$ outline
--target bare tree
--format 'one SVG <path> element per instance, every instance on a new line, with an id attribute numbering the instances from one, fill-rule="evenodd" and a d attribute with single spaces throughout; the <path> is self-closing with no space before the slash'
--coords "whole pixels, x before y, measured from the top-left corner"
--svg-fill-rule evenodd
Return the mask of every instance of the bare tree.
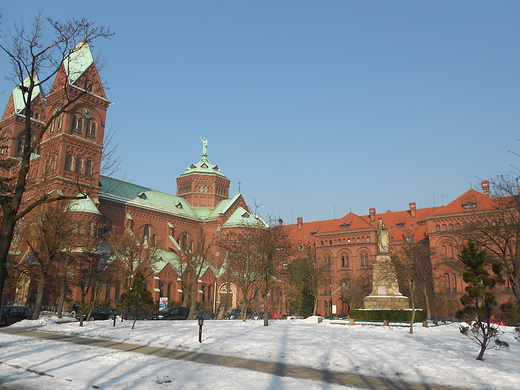
<path id="1" fill-rule="evenodd" d="M 181 233 L 180 248 L 181 246 L 181 283 L 184 293 L 183 306 L 189 299 L 190 305 L 190 313 L 188 319 L 192 319 L 196 309 L 199 286 L 198 284 L 201 276 L 209 264 L 209 260 L 210 250 L 213 242 L 213 238 L 209 238 L 201 228 L 198 233 L 195 242 L 191 241 L 188 232 Z"/>
<path id="2" fill-rule="evenodd" d="M 51 204 L 42 204 L 31 215 L 28 222 L 25 237 L 26 242 L 30 250 L 30 257 L 32 261 L 27 265 L 34 264 L 34 272 L 38 281 L 38 287 L 36 297 L 36 301 L 33 313 L 33 319 L 37 319 L 39 316 L 45 289 L 52 268 L 59 269 L 57 262 L 61 262 L 63 258 L 64 252 L 72 246 L 77 230 L 77 222 L 71 219 L 70 203 L 62 201 Z"/>
<path id="3" fill-rule="evenodd" d="M 107 242 L 113 252 L 116 264 L 112 265 L 119 268 L 125 276 L 125 281 L 124 285 L 127 289 L 132 283 L 132 278 L 137 272 L 141 272 L 145 279 L 149 277 L 155 273 L 155 264 L 158 260 L 156 253 L 158 248 L 158 244 L 140 232 L 134 232 L 129 229 L 113 229 L 108 236 Z"/>
<path id="4" fill-rule="evenodd" d="M 397 276 L 406 286 L 406 292 L 409 296 L 412 312 L 410 323 L 410 333 L 413 334 L 413 325 L 415 320 L 417 301 L 418 301 L 417 292 L 421 292 L 423 296 L 423 301 L 426 306 L 427 317 L 431 319 L 430 304 L 430 299 L 433 293 L 433 275 L 431 261 L 430 246 L 425 242 L 417 242 L 409 241 L 408 243 L 393 247 L 393 252 L 392 259 L 396 269 Z"/>
<path id="5" fill-rule="evenodd" d="M 67 78 L 57 81 L 63 83 L 63 101 L 60 107 L 49 116 L 42 125 L 37 125 L 31 115 L 35 98 L 42 93 L 43 87 L 57 75 L 63 60 L 82 47 L 77 43 L 91 41 L 101 37 L 107 38 L 112 35 L 109 30 L 102 27 L 96 27 L 86 19 L 77 20 L 72 19 L 63 23 L 47 19 L 48 26 L 53 32 L 52 37 L 47 36 L 44 30 L 44 20 L 38 13 L 30 31 L 15 25 L 10 45 L 0 43 L 0 50 L 5 54 L 12 67 L 11 79 L 20 91 L 23 101 L 23 109 L 20 114 L 24 120 L 24 143 L 21 157 L 14 159 L 4 159 L 0 161 L 0 202 L 1 214 L 0 237 L 0 294 L 3 294 L 5 281 L 8 274 L 6 265 L 12 240 L 17 222 L 37 207 L 45 203 L 72 198 L 54 193 L 45 193 L 29 200 L 24 199 L 31 163 L 31 157 L 36 150 L 41 140 L 53 121 L 57 118 L 88 91 L 91 86 L 85 85 L 82 90 L 76 88 L 72 89 Z"/>
<path id="6" fill-rule="evenodd" d="M 101 286 L 114 280 L 119 268 L 112 266 L 113 261 L 110 250 L 101 245 L 96 246 L 98 240 L 92 239 L 87 242 L 85 246 L 78 248 L 68 272 L 68 281 L 71 285 L 80 288 L 80 297 L 79 314 L 80 322 L 79 326 L 83 326 L 83 322 L 85 311 L 86 296 L 92 289 L 93 301 L 86 319 L 89 319 L 95 305 L 98 300 Z"/>
<path id="7" fill-rule="evenodd" d="M 305 295 L 308 294 L 312 299 L 313 304 L 312 309 L 312 315 L 316 315 L 319 301 L 320 288 L 325 284 L 330 271 L 330 262 L 325 260 L 319 261 L 316 257 L 315 251 L 309 246 L 306 249 L 306 256 L 292 261 L 289 267 L 291 275 L 290 280 L 291 284 L 297 289 L 300 300 L 305 300 Z"/>
<path id="8" fill-rule="evenodd" d="M 512 179 L 506 176 L 501 176 L 491 183 L 491 187 L 493 198 L 493 205 L 487 212 L 476 215 L 476 220 L 465 228 L 462 232 L 488 252 L 489 262 L 501 264 L 503 272 L 508 280 L 518 304 L 520 304 L 520 199 L 518 179 Z"/>
<path id="9" fill-rule="evenodd" d="M 238 227 L 226 233 L 220 243 L 221 248 L 226 252 L 227 256 L 224 266 L 229 275 L 232 275 L 242 293 L 243 299 L 241 309 L 241 317 L 244 322 L 247 316 L 247 310 L 249 307 L 251 298 L 258 281 L 258 274 L 255 267 L 256 255 L 255 248 L 251 241 L 253 236 L 250 227 Z"/>
<path id="10" fill-rule="evenodd" d="M 273 224 L 268 228 L 263 228 L 260 226 L 251 231 L 252 235 L 252 244 L 256 254 L 255 269 L 258 274 L 259 288 L 261 294 L 264 302 L 264 326 L 268 326 L 269 302 L 269 294 L 271 290 L 271 286 L 277 281 L 277 277 L 282 270 L 290 255 L 291 248 L 291 244 L 288 238 L 288 234 L 287 230 L 281 223 Z"/>

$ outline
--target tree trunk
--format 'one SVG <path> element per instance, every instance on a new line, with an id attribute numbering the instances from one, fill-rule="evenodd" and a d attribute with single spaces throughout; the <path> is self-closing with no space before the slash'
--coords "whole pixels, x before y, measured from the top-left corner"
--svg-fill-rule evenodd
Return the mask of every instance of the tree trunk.
<path id="1" fill-rule="evenodd" d="M 263 296 L 264 302 L 264 321 L 264 326 L 268 326 L 268 319 L 269 309 L 268 294 L 267 294 Z"/>
<path id="2" fill-rule="evenodd" d="M 313 309 L 313 316 L 316 316 L 317 314 L 318 300 L 317 295 L 313 295 L 314 300 Z"/>
<path id="3" fill-rule="evenodd" d="M 39 317 L 42 305 L 44 290 L 45 285 L 47 278 L 46 272 L 42 272 L 42 274 L 40 277 L 39 283 L 36 296 L 36 300 L 34 309 L 32 317 L 33 320 L 37 320 Z"/>
<path id="4" fill-rule="evenodd" d="M 416 314 L 415 305 L 414 298 L 415 298 L 413 282 L 411 279 L 409 282 L 410 293 L 411 297 L 410 298 L 412 309 L 412 313 L 410 322 L 409 333 L 412 334 L 413 334 L 414 330 L 415 312 Z"/>
<path id="5" fill-rule="evenodd" d="M 426 283 L 423 283 L 422 289 L 423 291 L 426 307 L 426 315 L 427 319 L 431 319 L 432 318 L 430 308 L 430 303 L 429 296 L 428 296 Z"/>
<path id="6" fill-rule="evenodd" d="M 59 297 L 57 314 L 58 318 L 62 318 L 63 314 L 64 301 L 65 299 L 67 283 L 66 282 L 66 271 L 65 269 L 65 274 L 62 279 L 60 285 L 60 295 Z"/>

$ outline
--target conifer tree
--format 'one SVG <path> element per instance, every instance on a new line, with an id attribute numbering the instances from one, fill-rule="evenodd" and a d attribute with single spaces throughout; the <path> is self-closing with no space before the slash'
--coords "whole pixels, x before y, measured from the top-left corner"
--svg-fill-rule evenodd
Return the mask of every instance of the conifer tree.
<path id="1" fill-rule="evenodd" d="M 476 359 L 483 360 L 483 356 L 491 341 L 495 339 L 498 346 L 502 344 L 497 338 L 497 325 L 491 324 L 490 320 L 492 316 L 493 310 L 497 303 L 492 290 L 501 279 L 499 275 L 499 269 L 495 268 L 494 271 L 496 275 L 492 277 L 486 268 L 487 252 L 478 248 L 474 242 L 470 239 L 463 247 L 458 259 L 466 266 L 463 276 L 464 283 L 467 283 L 466 292 L 460 299 L 465 308 L 458 314 L 469 316 L 468 321 L 469 326 L 461 326 L 459 331 L 474 341 L 480 346 L 480 351 Z"/>
<path id="2" fill-rule="evenodd" d="M 123 308 L 134 312 L 134 321 L 132 325 L 132 329 L 134 329 L 136 322 L 137 316 L 139 309 L 144 308 L 150 309 L 152 312 L 154 309 L 154 303 L 153 298 L 151 294 L 148 290 L 145 285 L 145 278 L 142 272 L 137 272 L 133 277 L 132 283 L 127 290 L 127 292 L 122 295 L 120 303 L 121 303 Z"/>

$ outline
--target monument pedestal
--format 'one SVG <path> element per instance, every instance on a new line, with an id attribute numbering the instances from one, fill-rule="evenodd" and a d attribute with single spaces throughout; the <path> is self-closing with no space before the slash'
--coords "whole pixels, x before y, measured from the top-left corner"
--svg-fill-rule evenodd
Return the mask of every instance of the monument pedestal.
<path id="1" fill-rule="evenodd" d="M 395 267 L 391 260 L 390 253 L 380 253 L 376 255 L 376 262 L 373 267 L 373 289 L 371 294 L 364 298 L 364 309 L 377 309 L 400 310 L 409 309 L 409 301 L 408 297 L 404 296 L 399 292 L 399 288 L 397 278 Z"/>

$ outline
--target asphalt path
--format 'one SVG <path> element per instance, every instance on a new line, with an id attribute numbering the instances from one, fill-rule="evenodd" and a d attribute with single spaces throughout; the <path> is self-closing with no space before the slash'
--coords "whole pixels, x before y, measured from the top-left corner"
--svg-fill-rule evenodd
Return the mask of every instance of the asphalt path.
<path id="1" fill-rule="evenodd" d="M 0 332 L 27 337 L 31 337 L 103 348 L 108 348 L 123 351 L 150 355 L 170 359 L 183 360 L 192 362 L 245 369 L 285 377 L 291 377 L 354 387 L 362 389 L 379 390 L 446 390 L 463 389 L 424 383 L 418 383 L 398 381 L 381 377 L 373 377 L 328 370 L 310 368 L 287 364 L 235 357 L 155 347 L 105 340 L 71 336 L 39 331 L 33 328 L 2 328 Z M 0 389 L 14 390 L 23 388 L 17 387 L 4 387 L 0 384 Z"/>

